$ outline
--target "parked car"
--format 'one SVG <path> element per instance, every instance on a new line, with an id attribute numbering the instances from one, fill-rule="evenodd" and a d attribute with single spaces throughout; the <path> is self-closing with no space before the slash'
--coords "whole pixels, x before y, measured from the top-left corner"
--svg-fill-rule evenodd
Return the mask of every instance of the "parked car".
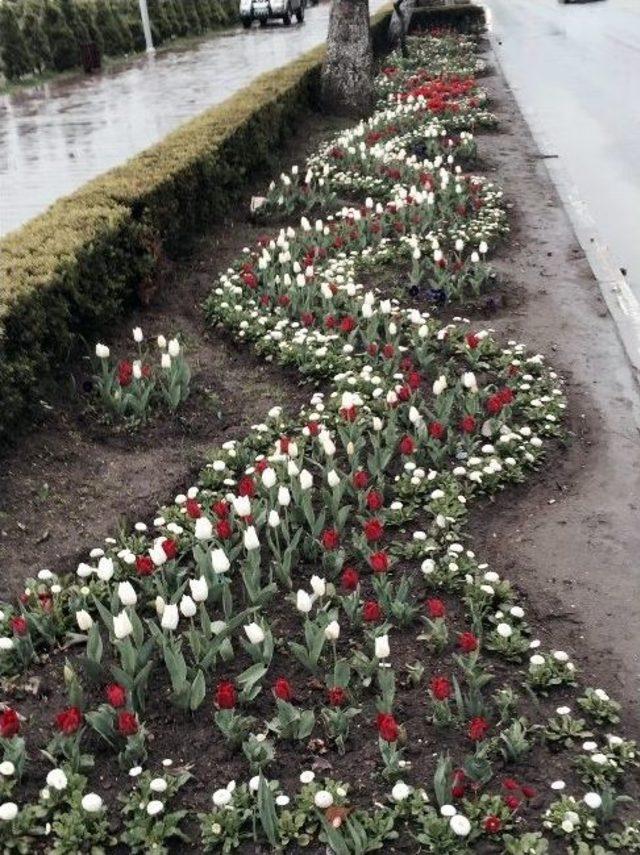
<path id="1" fill-rule="evenodd" d="M 306 0 L 240 0 L 240 17 L 243 25 L 246 29 L 250 28 L 254 20 L 258 21 L 261 26 L 265 26 L 268 20 L 281 19 L 285 26 L 289 26 L 294 15 L 300 24 L 304 19 Z"/>

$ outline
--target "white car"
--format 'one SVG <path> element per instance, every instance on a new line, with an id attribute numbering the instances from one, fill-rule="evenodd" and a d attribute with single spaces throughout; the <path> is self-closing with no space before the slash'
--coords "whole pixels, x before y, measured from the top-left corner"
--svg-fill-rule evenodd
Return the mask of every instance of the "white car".
<path id="1" fill-rule="evenodd" d="M 294 15 L 300 24 L 304 19 L 306 0 L 240 0 L 240 17 L 243 25 L 246 29 L 250 28 L 254 20 L 258 20 L 261 26 L 265 26 L 268 20 L 281 19 L 285 26 L 289 26 Z"/>

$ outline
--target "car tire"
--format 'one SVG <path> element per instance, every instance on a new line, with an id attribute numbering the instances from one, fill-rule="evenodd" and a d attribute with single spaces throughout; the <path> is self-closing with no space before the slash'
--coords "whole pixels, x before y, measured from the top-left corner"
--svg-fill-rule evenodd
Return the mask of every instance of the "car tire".
<path id="1" fill-rule="evenodd" d="M 252 18 L 248 17 L 244 17 L 240 20 L 242 20 L 242 24 L 244 28 L 244 29 L 248 29 L 251 27 L 252 23 Z"/>
<path id="2" fill-rule="evenodd" d="M 289 5 L 288 4 L 285 13 L 283 17 L 283 23 L 286 27 L 290 26 L 291 22 L 291 12 L 292 14 L 291 6 Z"/>
<path id="3" fill-rule="evenodd" d="M 303 23 L 304 19 L 304 7 L 301 2 L 300 7 L 296 10 L 295 15 L 298 23 Z"/>
<path id="4" fill-rule="evenodd" d="M 261 28 L 265 28 L 267 24 L 267 19 L 263 18 L 261 18 L 260 17 L 259 22 Z"/>

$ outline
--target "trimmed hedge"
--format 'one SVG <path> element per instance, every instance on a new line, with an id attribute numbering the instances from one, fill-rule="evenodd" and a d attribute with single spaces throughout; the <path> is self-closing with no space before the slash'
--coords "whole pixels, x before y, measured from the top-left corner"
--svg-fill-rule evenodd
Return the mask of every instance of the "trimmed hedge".
<path id="1" fill-rule="evenodd" d="M 470 3 L 451 6 L 421 7 L 414 8 L 410 24 L 410 32 L 436 27 L 451 28 L 464 33 L 476 32 L 484 29 L 486 22 L 485 11 L 483 7 Z"/>
<path id="2" fill-rule="evenodd" d="M 9 80 L 17 80 L 35 72 L 68 70 L 80 66 L 82 44 L 95 41 L 100 51 L 114 57 L 145 49 L 145 45 L 138 0 L 0 0 L 0 68 Z M 154 43 L 157 47 L 172 38 L 198 35 L 238 20 L 238 0 L 149 0 L 148 7 Z"/>
<path id="3" fill-rule="evenodd" d="M 274 154 L 304 112 L 316 107 L 324 48 L 320 46 L 280 69 L 261 75 L 250 86 L 174 131 L 163 141 L 55 203 L 48 211 L 0 241 L 0 442 L 6 442 L 28 417 L 35 414 L 52 389 L 56 374 L 77 350 L 79 343 L 107 330 L 154 278 L 162 254 L 178 255 L 192 239 L 236 204 L 238 193 L 274 160 Z M 372 18 L 372 36 L 377 53 L 384 49 L 390 13 L 383 9 Z"/>

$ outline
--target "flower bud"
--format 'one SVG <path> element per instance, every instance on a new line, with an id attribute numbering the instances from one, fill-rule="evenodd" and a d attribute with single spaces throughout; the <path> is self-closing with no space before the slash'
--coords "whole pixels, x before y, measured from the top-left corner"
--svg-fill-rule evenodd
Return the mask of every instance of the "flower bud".
<path id="1" fill-rule="evenodd" d="M 83 609 L 76 612 L 75 616 L 79 629 L 84 632 L 90 630 L 93 624 L 93 620 L 90 614 L 85 610 Z"/>
<path id="2" fill-rule="evenodd" d="M 161 626 L 163 629 L 174 630 L 177 628 L 179 621 L 179 615 L 178 606 L 175 604 L 166 603 L 161 618 Z"/>
<path id="3" fill-rule="evenodd" d="M 265 638 L 265 634 L 261 626 L 256 622 L 252 622 L 252 623 L 243 627 L 245 633 L 251 644 L 261 644 Z"/>

